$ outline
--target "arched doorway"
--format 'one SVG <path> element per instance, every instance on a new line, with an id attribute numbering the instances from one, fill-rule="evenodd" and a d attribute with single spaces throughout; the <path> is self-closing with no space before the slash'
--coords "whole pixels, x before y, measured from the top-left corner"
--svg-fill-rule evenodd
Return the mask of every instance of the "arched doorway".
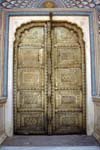
<path id="1" fill-rule="evenodd" d="M 86 112 L 85 73 L 85 53 L 83 37 L 82 31 L 77 25 L 67 22 L 61 21 L 63 22 L 54 21 L 52 22 L 48 21 L 44 22 L 31 22 L 23 25 L 16 30 L 16 36 L 14 46 L 14 125 L 15 133 L 20 134 L 61 134 L 84 133 L 86 129 Z"/>

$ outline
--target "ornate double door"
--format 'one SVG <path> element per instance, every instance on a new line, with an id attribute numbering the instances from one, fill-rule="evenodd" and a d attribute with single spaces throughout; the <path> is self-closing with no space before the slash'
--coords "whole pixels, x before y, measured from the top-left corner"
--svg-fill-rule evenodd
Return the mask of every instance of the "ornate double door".
<path id="1" fill-rule="evenodd" d="M 85 54 L 83 36 L 81 29 L 77 25 L 66 22 L 60 22 L 54 21 L 52 22 L 49 21 L 45 22 L 33 22 L 24 24 L 16 30 L 14 46 L 14 132 L 17 134 L 47 134 L 51 135 L 60 134 L 68 134 L 81 133 L 85 132 L 85 98 Z"/>

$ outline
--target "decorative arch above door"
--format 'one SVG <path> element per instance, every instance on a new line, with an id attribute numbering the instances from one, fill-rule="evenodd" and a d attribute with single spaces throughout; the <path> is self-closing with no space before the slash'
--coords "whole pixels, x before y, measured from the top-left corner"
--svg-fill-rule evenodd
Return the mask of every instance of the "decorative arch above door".
<path id="1" fill-rule="evenodd" d="M 85 133 L 86 124 L 86 115 L 85 108 L 86 110 L 85 75 L 85 51 L 82 30 L 76 25 L 68 22 L 54 21 L 52 22 L 48 21 L 44 22 L 31 22 L 23 25 L 17 29 L 15 38 L 14 47 L 14 129 L 16 134 L 65 134 Z"/>

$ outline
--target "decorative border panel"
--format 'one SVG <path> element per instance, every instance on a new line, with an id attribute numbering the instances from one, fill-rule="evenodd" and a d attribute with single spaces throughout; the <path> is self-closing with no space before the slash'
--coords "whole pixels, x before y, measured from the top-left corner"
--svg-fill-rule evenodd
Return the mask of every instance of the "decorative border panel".
<path id="1" fill-rule="evenodd" d="M 98 0 L 23 0 L 25 1 L 21 0 L 0 0 L 0 7 L 1 9 L 6 8 L 6 9 L 17 8 L 55 8 L 53 7 L 58 8 L 94 8 L 99 5 L 100 5 L 100 1 Z"/>

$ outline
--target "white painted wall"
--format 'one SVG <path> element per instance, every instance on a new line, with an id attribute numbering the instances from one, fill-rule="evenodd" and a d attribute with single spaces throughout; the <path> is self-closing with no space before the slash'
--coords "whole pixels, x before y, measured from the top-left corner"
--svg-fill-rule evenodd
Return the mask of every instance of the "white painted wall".
<path id="1" fill-rule="evenodd" d="M 13 16 L 9 18 L 9 43 L 8 60 L 8 98 L 6 106 L 5 119 L 5 123 L 6 133 L 8 136 L 12 136 L 13 134 L 13 43 L 15 39 L 15 35 L 16 29 L 22 25 L 24 23 L 26 23 L 35 20 L 49 20 L 49 17 L 47 16 Z M 90 49 L 89 26 L 89 20 L 88 16 L 56 16 L 52 18 L 55 20 L 62 20 L 74 23 L 78 25 L 78 26 L 82 28 L 84 35 L 86 59 L 86 94 L 87 92 L 86 101 L 86 106 L 87 118 L 86 116 L 87 122 L 87 135 L 91 135 L 93 133 L 94 129 L 94 106 L 92 101 L 91 88 L 91 64 Z"/>

